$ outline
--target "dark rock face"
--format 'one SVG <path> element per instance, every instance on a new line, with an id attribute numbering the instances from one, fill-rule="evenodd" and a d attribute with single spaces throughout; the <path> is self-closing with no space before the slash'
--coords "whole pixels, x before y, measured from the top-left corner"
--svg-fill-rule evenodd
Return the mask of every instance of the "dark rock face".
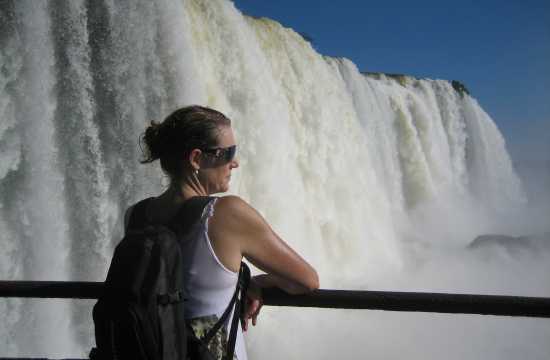
<path id="1" fill-rule="evenodd" d="M 419 78 L 413 76 L 401 74 L 393 73 L 371 72 L 365 71 L 360 72 L 366 76 L 376 79 L 380 79 L 382 75 L 393 79 L 403 86 L 405 86 L 407 78 L 415 80 L 419 80 Z M 470 95 L 469 91 L 464 84 L 457 80 L 452 80 L 451 83 L 453 89 L 463 97 L 465 94 Z M 309 39 L 304 37 L 305 39 L 309 41 Z"/>
<path id="2" fill-rule="evenodd" d="M 463 96 L 465 94 L 469 95 L 470 93 L 464 84 L 456 80 L 452 80 L 451 83 L 452 86 L 455 90 L 456 91 Z"/>
<path id="3" fill-rule="evenodd" d="M 516 237 L 505 235 L 493 234 L 481 235 L 475 238 L 467 247 L 472 250 L 501 247 L 511 252 L 515 252 L 525 250 L 529 250 L 534 252 L 543 251 L 550 251 L 550 232 L 538 235 L 532 235 Z"/>

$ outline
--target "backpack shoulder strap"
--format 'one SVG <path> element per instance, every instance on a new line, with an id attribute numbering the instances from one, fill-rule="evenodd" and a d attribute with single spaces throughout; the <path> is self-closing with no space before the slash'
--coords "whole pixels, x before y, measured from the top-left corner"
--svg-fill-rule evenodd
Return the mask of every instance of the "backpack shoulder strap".
<path id="1" fill-rule="evenodd" d="M 172 229 L 180 231 L 177 232 L 183 233 L 199 220 L 206 205 L 216 197 L 206 196 L 197 196 L 191 198 L 184 202 L 174 218 L 166 225 Z M 139 229 L 145 227 L 148 223 L 146 215 L 146 209 L 147 205 L 154 197 L 149 197 L 138 202 L 127 209 L 124 219 L 124 225 L 125 233 L 127 233 L 129 229 Z"/>
<path id="2" fill-rule="evenodd" d="M 251 277 L 250 270 L 246 263 L 241 262 L 236 288 L 230 302 L 221 317 L 205 335 L 201 340 L 207 344 L 211 341 L 216 332 L 226 323 L 232 311 L 233 313 L 227 345 L 226 354 L 223 360 L 233 359 L 235 348 L 237 334 L 239 321 L 243 315 L 244 306 L 246 301 L 246 295 Z"/>
<path id="3" fill-rule="evenodd" d="M 125 233 L 127 233 L 129 229 L 137 229 L 145 227 L 148 222 L 146 216 L 146 209 L 147 205 L 152 198 L 151 197 L 142 200 L 130 207 L 127 211 L 125 215 Z"/>
<path id="4" fill-rule="evenodd" d="M 177 233 L 184 234 L 198 221 L 199 221 L 207 204 L 216 197 L 206 196 L 197 196 L 189 199 L 184 202 L 176 215 L 167 225 L 172 229 L 176 230 Z"/>

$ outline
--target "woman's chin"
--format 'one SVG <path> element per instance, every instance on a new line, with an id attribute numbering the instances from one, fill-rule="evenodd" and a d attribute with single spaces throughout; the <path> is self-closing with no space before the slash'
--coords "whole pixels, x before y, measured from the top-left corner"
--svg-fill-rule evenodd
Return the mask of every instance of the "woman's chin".
<path id="1" fill-rule="evenodd" d="M 229 189 L 229 183 L 223 185 L 218 188 L 218 193 L 223 193 L 228 191 Z"/>

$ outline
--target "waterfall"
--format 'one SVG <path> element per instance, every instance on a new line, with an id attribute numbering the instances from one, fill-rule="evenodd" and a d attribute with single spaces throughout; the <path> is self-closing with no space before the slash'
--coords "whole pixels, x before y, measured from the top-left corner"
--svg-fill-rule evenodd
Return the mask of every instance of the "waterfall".
<path id="1" fill-rule="evenodd" d="M 175 108 L 190 104 L 208 105 L 232 118 L 239 148 L 240 167 L 233 176 L 231 192 L 244 198 L 262 213 L 278 233 L 317 268 L 324 288 L 498 293 L 549 296 L 547 255 L 515 257 L 503 252 L 494 255 L 472 253 L 465 248 L 478 234 L 519 232 L 511 220 L 524 208 L 525 196 L 506 149 L 505 142 L 494 122 L 468 93 L 455 89 L 449 81 L 363 73 L 349 60 L 321 56 L 297 33 L 269 19 L 245 17 L 227 0 L 52 1 L 4 0 L 0 4 L 0 278 L 10 280 L 64 280 L 103 281 L 114 247 L 121 237 L 123 211 L 136 200 L 159 193 L 168 182 L 157 165 L 140 165 L 139 137 L 150 120 L 161 120 Z M 413 357 L 472 358 L 502 358 L 528 346 L 534 358 L 548 352 L 549 325 L 533 320 L 512 320 L 389 313 L 265 308 L 258 324 L 246 337 L 250 358 L 399 358 L 405 351 Z M 0 356 L 83 357 L 92 345 L 91 301 L 0 300 Z M 465 331 L 473 336 L 465 346 L 460 338 Z"/>

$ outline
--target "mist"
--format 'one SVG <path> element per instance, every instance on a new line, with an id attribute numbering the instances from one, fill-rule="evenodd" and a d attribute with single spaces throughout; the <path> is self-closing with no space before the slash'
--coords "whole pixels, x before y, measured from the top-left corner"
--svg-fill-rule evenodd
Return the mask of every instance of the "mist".
<path id="1" fill-rule="evenodd" d="M 527 211 L 525 212 L 526 231 L 525 235 L 532 234 L 541 234 L 550 232 L 550 119 L 533 122 L 530 127 L 520 127 L 509 134 L 508 147 L 516 170 L 521 179 L 523 185 L 525 189 L 528 201 Z"/>

